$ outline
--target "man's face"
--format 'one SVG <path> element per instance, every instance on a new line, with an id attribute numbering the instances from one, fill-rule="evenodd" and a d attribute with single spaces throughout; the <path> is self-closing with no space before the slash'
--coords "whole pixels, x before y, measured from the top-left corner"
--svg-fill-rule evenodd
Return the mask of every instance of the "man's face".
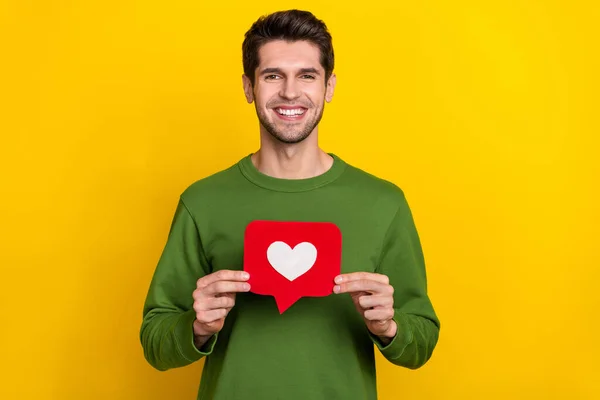
<path id="1" fill-rule="evenodd" d="M 317 47 L 306 41 L 299 41 L 290 43 L 283 41 L 272 41 L 262 46 L 259 51 L 259 65 L 255 72 L 255 85 L 253 89 L 248 78 L 244 76 L 244 88 L 248 102 L 254 101 L 258 117 L 262 127 L 278 141 L 286 143 L 297 143 L 307 138 L 315 129 L 323 116 L 324 101 L 331 101 L 335 84 L 334 74 L 325 85 L 325 72 L 320 63 L 320 51 Z"/>

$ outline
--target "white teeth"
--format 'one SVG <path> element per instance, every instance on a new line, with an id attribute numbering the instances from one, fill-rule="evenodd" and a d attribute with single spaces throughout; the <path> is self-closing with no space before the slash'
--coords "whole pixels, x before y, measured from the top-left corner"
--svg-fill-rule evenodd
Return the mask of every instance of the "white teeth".
<path id="1" fill-rule="evenodd" d="M 281 109 L 280 108 L 276 110 L 279 114 L 288 116 L 301 115 L 305 112 L 304 111 L 303 109 L 285 109 L 287 110 Z"/>

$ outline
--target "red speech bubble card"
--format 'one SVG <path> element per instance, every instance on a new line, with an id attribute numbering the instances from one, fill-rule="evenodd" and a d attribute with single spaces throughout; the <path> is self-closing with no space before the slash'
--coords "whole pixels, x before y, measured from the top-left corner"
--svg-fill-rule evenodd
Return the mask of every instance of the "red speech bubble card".
<path id="1" fill-rule="evenodd" d="M 249 284 L 251 292 L 262 295 L 272 295 L 281 314 L 302 297 L 322 297 L 333 293 L 334 279 L 341 271 L 341 258 L 342 238 L 340 230 L 335 224 L 326 222 L 298 222 L 257 220 L 250 223 L 246 228 L 244 240 L 244 270 L 250 274 Z"/>

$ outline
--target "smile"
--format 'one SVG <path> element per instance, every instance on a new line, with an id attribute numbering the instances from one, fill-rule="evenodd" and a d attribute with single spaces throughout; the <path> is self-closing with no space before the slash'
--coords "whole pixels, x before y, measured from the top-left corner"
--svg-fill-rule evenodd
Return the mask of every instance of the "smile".
<path id="1" fill-rule="evenodd" d="M 292 116 L 296 115 L 300 115 L 304 114 L 305 110 L 301 108 L 293 109 L 286 109 L 278 108 L 274 110 L 279 113 L 281 115 Z"/>
<path id="2" fill-rule="evenodd" d="M 297 120 L 302 118 L 306 111 L 306 109 L 302 108 L 275 108 L 274 110 L 278 116 L 282 119 L 287 120 Z"/>

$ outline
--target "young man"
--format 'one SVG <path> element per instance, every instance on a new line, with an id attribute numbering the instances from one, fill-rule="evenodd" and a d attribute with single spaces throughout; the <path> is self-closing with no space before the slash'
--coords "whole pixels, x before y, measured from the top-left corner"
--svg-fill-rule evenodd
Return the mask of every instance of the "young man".
<path id="1" fill-rule="evenodd" d="M 182 193 L 164 251 L 152 279 L 143 312 L 141 341 L 147 361 L 158 370 L 182 367 L 206 358 L 197 399 L 376 400 L 375 347 L 393 364 L 416 370 L 429 360 L 438 340 L 439 322 L 427 294 L 425 265 L 419 238 L 404 194 L 397 186 L 369 174 L 318 148 L 318 124 L 322 117 L 325 101 L 331 102 L 336 82 L 332 41 L 325 24 L 310 13 L 294 10 L 262 17 L 247 31 L 243 45 L 243 86 L 248 103 L 254 103 L 260 124 L 260 149 L 227 169 L 194 183 Z M 303 297 L 280 315 L 272 297 L 250 293 L 249 276 L 244 270 L 244 232 L 249 223 L 256 220 L 326 222 L 334 223 L 343 237 L 341 273 L 331 284 L 331 295 L 319 297 Z"/>

